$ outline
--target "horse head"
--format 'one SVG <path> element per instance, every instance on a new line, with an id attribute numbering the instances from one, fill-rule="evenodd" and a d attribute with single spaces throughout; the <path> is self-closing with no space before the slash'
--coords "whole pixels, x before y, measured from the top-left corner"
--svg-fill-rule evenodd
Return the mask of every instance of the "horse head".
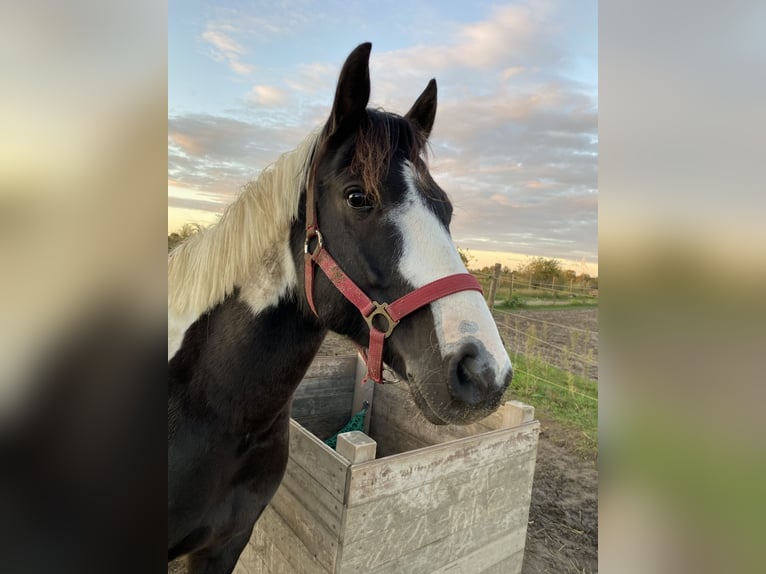
<path id="1" fill-rule="evenodd" d="M 431 176 L 425 161 L 426 144 L 434 123 L 437 104 L 437 86 L 433 78 L 405 116 L 367 108 L 370 93 L 369 60 L 371 44 L 362 44 L 349 55 L 340 74 L 331 113 L 317 140 L 307 185 L 312 186 L 298 223 L 321 228 L 321 234 L 310 232 L 303 245 L 302 230 L 294 230 L 293 245 L 298 269 L 305 268 L 303 288 L 312 269 L 304 264 L 304 253 L 316 253 L 316 243 L 336 261 L 339 269 L 361 292 L 375 302 L 392 302 L 442 277 L 467 273 L 449 231 L 453 208 L 447 196 Z M 460 290 L 429 302 L 402 319 L 384 343 L 383 360 L 410 385 L 413 397 L 426 418 L 436 424 L 473 422 L 493 412 L 499 405 L 512 377 L 511 363 L 490 312 L 481 294 L 475 290 Z M 379 317 L 382 326 L 367 321 L 329 275 L 335 271 L 317 272 L 304 296 L 323 326 L 347 336 L 363 347 L 369 346 L 372 325 L 386 331 L 390 317 Z"/>

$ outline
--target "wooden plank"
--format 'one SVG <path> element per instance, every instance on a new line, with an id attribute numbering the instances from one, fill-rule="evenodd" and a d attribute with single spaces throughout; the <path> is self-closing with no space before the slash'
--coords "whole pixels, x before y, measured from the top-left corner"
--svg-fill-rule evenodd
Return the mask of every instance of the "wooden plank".
<path id="1" fill-rule="evenodd" d="M 506 476 L 509 468 L 513 468 L 513 473 L 517 482 L 527 482 L 530 486 L 533 480 L 536 462 L 537 448 L 536 442 L 533 447 L 524 453 L 524 456 L 513 457 L 512 459 L 503 461 L 508 466 L 505 471 L 501 470 L 497 472 L 489 474 L 487 487 L 490 490 L 500 487 L 507 483 Z M 540 425 L 536 420 L 535 425 Z"/>
<path id="2" fill-rule="evenodd" d="M 373 425 L 371 429 L 371 435 L 377 440 L 375 429 L 384 424 L 395 428 L 426 444 L 438 444 L 453 440 L 508 427 L 503 424 L 503 412 L 493 414 L 479 422 L 467 425 L 434 425 L 424 417 L 411 397 L 411 393 L 406 386 L 396 385 L 386 385 L 377 391 L 376 400 L 377 411 L 373 413 Z M 404 449 L 386 445 L 385 449 L 404 453 Z M 381 419 L 376 426 L 374 417 L 386 418 L 385 424 Z"/>
<path id="3" fill-rule="evenodd" d="M 475 522 L 468 527 L 458 531 L 449 551 L 449 558 L 451 563 L 463 563 L 470 564 L 470 557 L 475 556 L 477 552 L 486 551 L 488 541 L 505 535 L 514 534 L 523 542 L 525 540 L 529 514 L 527 507 L 516 507 L 510 510 L 505 509 L 497 512 L 490 508 L 484 515 L 484 519 Z M 512 549 L 504 548 L 496 551 L 496 562 L 516 551 L 518 547 Z M 478 567 L 473 571 L 481 571 Z M 490 566 L 492 561 L 485 566 Z"/>
<path id="4" fill-rule="evenodd" d="M 348 466 L 348 462 L 311 433 L 307 432 L 296 420 L 290 419 L 290 455 L 292 459 L 312 476 L 330 492 L 334 497 L 343 502 L 346 482 L 346 473 Z"/>
<path id="5" fill-rule="evenodd" d="M 338 432 L 348 421 L 348 415 L 337 415 L 333 417 L 329 417 L 325 415 L 318 415 L 314 416 L 309 416 L 301 417 L 300 420 L 294 419 L 307 431 L 317 437 L 320 441 L 324 441 Z"/>
<path id="6" fill-rule="evenodd" d="M 303 378 L 308 379 L 320 377 L 334 377 L 338 379 L 353 379 L 356 369 L 357 355 L 345 355 L 343 356 L 316 356 Z"/>
<path id="7" fill-rule="evenodd" d="M 343 504 L 307 471 L 291 459 L 288 462 L 287 468 L 280 488 L 275 496 L 277 498 L 282 487 L 288 488 L 304 506 L 311 509 L 317 521 L 319 521 L 338 537 L 340 535 L 343 510 Z"/>
<path id="8" fill-rule="evenodd" d="M 451 474 L 463 472 L 472 468 L 495 461 L 519 456 L 536 448 L 539 429 L 539 423 L 534 421 L 515 428 L 500 430 L 461 439 L 445 444 L 427 447 L 414 452 L 408 452 L 356 465 L 350 468 L 351 473 L 347 503 L 349 507 L 379 498 L 383 498 L 410 487 L 437 480 Z"/>
<path id="9" fill-rule="evenodd" d="M 398 425 L 399 421 L 391 417 L 377 398 L 373 406 L 369 434 L 378 444 L 378 458 L 386 457 L 404 452 L 421 449 L 431 444 L 406 432 L 402 431 Z M 380 396 L 380 390 L 376 396 Z"/>
<path id="10" fill-rule="evenodd" d="M 508 419 L 506 423 L 509 426 L 517 426 L 526 422 L 531 422 L 534 418 L 535 407 L 516 400 L 506 402 L 508 409 Z"/>
<path id="11" fill-rule="evenodd" d="M 344 381 L 340 381 L 336 379 L 324 378 L 301 383 L 293 398 L 291 409 L 291 417 L 315 434 L 331 436 L 344 426 L 348 422 L 353 400 L 353 381 L 349 378 Z"/>
<path id="12" fill-rule="evenodd" d="M 270 505 L 292 532 L 295 537 L 312 557 L 328 571 L 332 571 L 335 565 L 338 543 L 338 537 L 337 526 L 334 532 L 321 520 L 311 507 L 302 503 L 298 496 L 283 484 L 275 496 Z"/>
<path id="13" fill-rule="evenodd" d="M 349 508 L 345 514 L 344 545 L 360 539 L 414 520 L 418 517 L 466 499 L 472 499 L 480 492 L 487 491 L 487 502 L 497 509 L 511 506 L 503 495 L 512 500 L 519 497 L 528 505 L 534 466 L 534 453 L 530 452 L 512 460 L 504 460 L 477 467 L 425 484 L 412 483 L 407 490 L 403 490 L 392 495 Z M 499 485 L 494 484 L 497 476 L 504 477 Z M 490 490 L 490 476 L 493 484 Z M 532 462 L 532 472 L 528 469 Z"/>
<path id="14" fill-rule="evenodd" d="M 258 546 L 254 543 L 255 537 L 252 537 L 250 542 L 245 546 L 234 569 L 233 574 L 269 574 L 261 556 L 264 549 L 263 545 Z"/>
<path id="15" fill-rule="evenodd" d="M 339 416 L 347 422 L 350 418 L 349 414 L 351 411 L 353 396 L 352 392 L 336 392 L 338 391 L 321 396 L 309 396 L 298 398 L 293 401 L 291 415 L 294 418 L 299 421 L 304 416 L 314 416 L 318 415 L 333 416 Z"/>
<path id="16" fill-rule="evenodd" d="M 534 408 L 519 401 L 507 401 L 494 413 L 475 423 L 464 425 L 434 425 L 425 419 L 411 398 L 411 393 L 406 385 L 386 385 L 379 390 L 377 399 L 382 408 L 378 412 L 387 412 L 390 418 L 399 422 L 399 428 L 430 443 L 435 444 L 480 433 L 516 426 L 534 420 Z"/>
<path id="17" fill-rule="evenodd" d="M 520 574 L 522 570 L 524 554 L 524 549 L 522 549 L 489 567 L 477 574 Z M 465 570 L 466 574 L 473 574 L 474 571 L 469 568 Z"/>
<path id="18" fill-rule="evenodd" d="M 265 548 L 262 557 L 270 574 L 285 574 L 299 572 L 306 574 L 323 574 L 327 572 L 311 554 L 272 507 L 267 506 L 257 524 L 255 533 L 257 546 Z"/>
<path id="19" fill-rule="evenodd" d="M 306 379 L 305 377 L 297 388 L 294 394 L 294 398 L 301 398 L 311 396 L 323 396 L 337 392 L 344 393 L 353 394 L 354 387 L 355 383 L 352 377 L 344 377 L 337 375 L 326 376 Z"/>
<path id="20" fill-rule="evenodd" d="M 329 397 L 339 396 L 348 399 L 348 409 L 351 410 L 351 404 L 354 394 L 354 386 L 351 382 L 351 379 L 342 380 L 336 379 L 318 379 L 315 381 L 305 381 L 298 386 L 293 397 L 293 403 L 302 403 L 309 402 L 312 398 L 315 402 L 319 399 L 325 399 Z M 335 410 L 341 410 L 337 406 Z"/>
<path id="21" fill-rule="evenodd" d="M 475 434 L 489 430 L 495 430 L 505 428 L 511 428 L 527 422 L 534 420 L 534 407 L 521 402 L 513 399 L 513 401 L 507 401 L 502 405 L 491 415 L 472 425 L 468 425 L 463 428 L 467 434 Z"/>
<path id="22" fill-rule="evenodd" d="M 526 531 L 529 509 L 518 505 L 501 509 L 492 508 L 487 502 L 487 493 L 481 493 L 475 497 L 462 500 L 455 504 L 447 504 L 433 511 L 410 520 L 401 522 L 386 530 L 376 532 L 362 539 L 351 542 L 344 541 L 344 546 L 342 562 L 344 566 L 353 565 L 353 569 L 364 572 L 372 570 L 384 563 L 389 562 L 459 532 L 463 532 L 445 552 L 444 562 L 454 561 L 484 545 L 487 541 L 511 531 L 522 528 Z"/>
<path id="23" fill-rule="evenodd" d="M 339 573 L 344 574 L 350 573 L 391 574 L 419 574 L 439 572 L 464 572 L 468 574 L 475 574 L 518 552 L 523 549 L 525 538 L 520 532 L 507 533 L 489 542 L 471 558 L 466 558 L 464 564 L 455 565 L 456 570 L 444 570 L 450 565 L 449 556 L 449 549 L 464 533 L 461 531 L 436 541 L 417 550 L 380 565 L 371 570 L 365 570 L 363 566 L 343 564 Z"/>
<path id="24" fill-rule="evenodd" d="M 358 431 L 353 431 L 344 433 L 338 435 L 336 450 L 339 454 L 348 460 L 353 464 L 370 461 L 375 459 L 376 449 L 377 443 L 362 432 Z"/>
<path id="25" fill-rule="evenodd" d="M 474 552 L 441 567 L 435 570 L 428 570 L 434 574 L 475 574 L 491 572 L 506 574 L 520 573 L 526 535 L 526 529 L 523 532 L 517 531 L 510 532 L 488 543 Z"/>

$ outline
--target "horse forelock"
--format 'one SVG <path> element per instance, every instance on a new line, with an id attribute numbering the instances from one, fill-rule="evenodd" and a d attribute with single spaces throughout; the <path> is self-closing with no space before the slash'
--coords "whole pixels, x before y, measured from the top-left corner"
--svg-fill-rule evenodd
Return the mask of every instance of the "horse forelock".
<path id="1" fill-rule="evenodd" d="M 408 161 L 414 166 L 417 176 L 425 179 L 428 173 L 427 162 L 428 149 L 426 137 L 412 122 L 405 117 L 378 109 L 368 109 L 365 117 L 353 134 L 353 150 L 350 164 L 348 169 L 350 174 L 361 179 L 363 188 L 369 200 L 376 204 L 381 202 L 380 183 L 390 168 L 393 157 L 397 150 L 403 150 Z M 314 159 L 315 166 L 324 160 L 328 151 L 329 137 L 324 133 L 318 146 L 319 151 Z"/>
<path id="2" fill-rule="evenodd" d="M 276 248 L 288 239 L 291 224 L 298 218 L 301 194 L 306 185 L 310 167 L 319 135 L 315 132 L 310 135 L 294 150 L 279 157 L 276 162 L 264 169 L 257 179 L 246 184 L 235 201 L 226 207 L 217 223 L 190 237 L 171 252 L 168 258 L 168 312 L 188 316 L 197 316 L 224 300 L 235 288 L 246 284 L 257 269 L 258 261 L 271 261 Z"/>

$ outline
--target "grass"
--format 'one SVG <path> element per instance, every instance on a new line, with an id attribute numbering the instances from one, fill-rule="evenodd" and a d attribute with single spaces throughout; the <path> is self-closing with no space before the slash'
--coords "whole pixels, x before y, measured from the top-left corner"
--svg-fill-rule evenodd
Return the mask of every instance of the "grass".
<path id="1" fill-rule="evenodd" d="M 598 421 L 598 382 L 563 370 L 551 365 L 534 355 L 511 354 L 514 370 L 513 382 L 506 396 L 510 399 L 517 399 L 533 405 L 538 413 L 552 418 L 563 425 L 579 432 L 575 433 L 579 439 L 577 446 L 587 451 L 595 451 L 598 447 L 597 425 Z"/>

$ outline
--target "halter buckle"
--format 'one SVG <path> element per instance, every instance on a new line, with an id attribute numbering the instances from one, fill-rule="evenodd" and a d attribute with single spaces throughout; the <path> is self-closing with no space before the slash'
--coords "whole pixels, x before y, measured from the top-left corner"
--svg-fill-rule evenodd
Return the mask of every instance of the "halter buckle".
<path id="1" fill-rule="evenodd" d="M 308 231 L 305 239 L 304 246 L 304 253 L 315 257 L 323 247 L 323 238 L 321 232 L 315 228 Z M 316 238 L 317 242 L 316 248 L 312 251 L 310 251 L 310 244 L 312 239 Z"/>
<path id="2" fill-rule="evenodd" d="M 374 328 L 377 329 L 373 324 L 373 322 L 376 316 L 382 316 L 388 322 L 385 331 L 379 329 L 379 330 L 384 332 L 384 337 L 388 338 L 399 323 L 399 321 L 394 320 L 391 316 L 388 310 L 388 304 L 386 303 L 381 304 L 376 301 L 371 302 L 375 308 L 370 314 L 364 317 L 364 318 L 371 330 Z"/>

